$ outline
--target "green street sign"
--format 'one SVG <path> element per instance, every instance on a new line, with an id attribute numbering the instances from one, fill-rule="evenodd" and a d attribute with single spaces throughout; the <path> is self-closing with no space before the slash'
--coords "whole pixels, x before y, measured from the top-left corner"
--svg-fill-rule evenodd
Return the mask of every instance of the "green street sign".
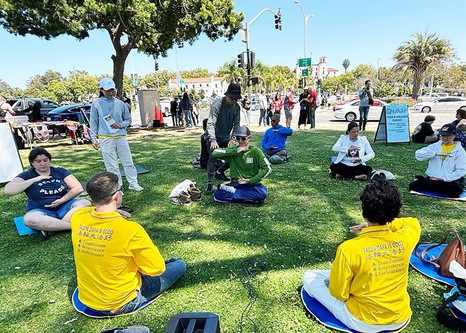
<path id="1" fill-rule="evenodd" d="M 309 70 L 307 69 L 303 69 L 301 72 L 301 76 L 306 77 L 309 75 Z"/>
<path id="2" fill-rule="evenodd" d="M 298 60 L 299 66 L 300 67 L 307 67 L 311 66 L 311 58 L 302 58 Z"/>
<path id="3" fill-rule="evenodd" d="M 186 82 L 182 79 L 179 80 L 180 84 L 184 84 Z"/>

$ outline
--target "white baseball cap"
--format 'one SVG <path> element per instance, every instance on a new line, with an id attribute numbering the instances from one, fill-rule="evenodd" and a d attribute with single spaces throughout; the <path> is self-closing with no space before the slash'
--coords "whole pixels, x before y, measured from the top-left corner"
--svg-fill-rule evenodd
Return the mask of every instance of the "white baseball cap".
<path id="1" fill-rule="evenodd" d="M 107 91 L 107 90 L 116 89 L 115 84 L 113 80 L 109 78 L 102 78 L 99 82 L 99 88 L 101 88 Z"/>

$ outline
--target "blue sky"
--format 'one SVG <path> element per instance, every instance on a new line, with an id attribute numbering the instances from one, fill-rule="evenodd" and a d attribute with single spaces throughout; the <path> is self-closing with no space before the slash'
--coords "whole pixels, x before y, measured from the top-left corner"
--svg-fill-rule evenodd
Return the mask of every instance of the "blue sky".
<path id="1" fill-rule="evenodd" d="M 456 52 L 459 64 L 466 62 L 466 44 L 462 24 L 466 10 L 466 0 L 451 0 L 443 3 L 430 0 L 377 0 L 373 1 L 347 0 L 323 0 L 317 1 L 299 0 L 305 14 L 312 13 L 315 17 L 309 19 L 307 27 L 307 56 L 311 56 L 314 64 L 321 55 L 326 55 L 329 65 L 343 72 L 342 62 L 347 57 L 350 61 L 350 70 L 359 64 L 369 64 L 375 67 L 393 65 L 392 57 L 396 49 L 415 32 L 433 32 L 450 41 Z M 11 35 L 0 27 L 0 38 L 2 46 L 0 78 L 13 87 L 25 88 L 28 79 L 32 76 L 43 73 L 48 69 L 57 71 L 66 76 L 71 70 L 84 70 L 93 75 L 112 73 L 112 62 L 110 58 L 114 51 L 106 31 L 93 31 L 87 39 L 80 41 L 68 36 L 61 36 L 50 41 L 43 40 L 33 36 L 22 37 Z M 245 21 L 249 21 L 264 8 L 269 8 L 275 11 L 281 9 L 283 24 L 282 32 L 274 29 L 274 18 L 272 13 L 266 12 L 250 26 L 250 47 L 256 54 L 256 58 L 269 66 L 278 64 L 294 67 L 297 58 L 303 55 L 303 18 L 300 10 L 293 0 L 235 0 L 235 10 L 245 13 Z M 183 48 L 169 51 L 167 58 L 159 59 L 160 69 L 187 70 L 202 67 L 214 72 L 227 61 L 236 58 L 237 54 L 246 49 L 239 32 L 231 43 L 221 39 L 213 42 L 202 36 L 191 46 L 185 43 Z M 154 61 L 152 57 L 132 51 L 126 63 L 125 74 L 136 73 L 143 75 L 154 71 Z"/>

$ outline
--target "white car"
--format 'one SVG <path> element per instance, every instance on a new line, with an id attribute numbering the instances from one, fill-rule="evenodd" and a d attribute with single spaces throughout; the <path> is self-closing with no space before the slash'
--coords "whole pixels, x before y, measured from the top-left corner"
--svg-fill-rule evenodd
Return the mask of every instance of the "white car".
<path id="1" fill-rule="evenodd" d="M 419 97 L 418 98 L 418 99 L 420 102 L 431 101 L 440 98 L 448 97 L 448 94 L 446 93 L 426 93 L 426 94 Z"/>
<path id="2" fill-rule="evenodd" d="M 333 107 L 334 115 L 335 119 L 344 119 L 348 121 L 354 121 L 358 119 L 359 115 L 359 99 L 354 99 L 347 102 L 337 104 Z M 387 103 L 379 99 L 374 99 L 374 104 L 370 108 L 368 115 L 368 120 L 379 120 L 382 112 L 383 106 L 389 105 Z"/>
<path id="3" fill-rule="evenodd" d="M 447 112 L 454 113 L 461 108 L 466 109 L 466 98 L 450 96 L 441 98 L 431 101 L 423 102 L 414 105 L 414 111 L 418 111 L 422 113 L 437 112 Z"/>

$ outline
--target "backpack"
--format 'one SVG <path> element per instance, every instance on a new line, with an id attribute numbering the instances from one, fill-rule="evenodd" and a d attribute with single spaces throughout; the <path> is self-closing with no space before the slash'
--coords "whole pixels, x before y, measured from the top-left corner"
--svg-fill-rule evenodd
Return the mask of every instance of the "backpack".
<path id="1" fill-rule="evenodd" d="M 455 278 L 456 284 L 457 284 L 449 293 L 445 295 L 446 299 L 438 309 L 436 315 L 438 321 L 445 326 L 453 329 L 462 331 L 466 330 L 466 321 L 463 320 L 454 313 L 456 311 L 461 311 L 464 315 L 464 306 L 466 302 L 466 281 L 463 279 Z M 447 306 L 455 309 L 449 309 L 456 315 L 454 316 L 447 314 L 443 311 Z"/>

